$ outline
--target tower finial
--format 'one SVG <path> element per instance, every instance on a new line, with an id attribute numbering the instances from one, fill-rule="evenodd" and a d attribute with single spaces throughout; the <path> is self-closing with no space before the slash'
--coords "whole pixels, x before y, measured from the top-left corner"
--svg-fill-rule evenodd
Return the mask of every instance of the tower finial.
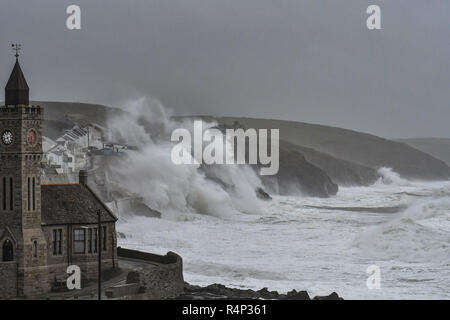
<path id="1" fill-rule="evenodd" d="M 19 53 L 18 53 L 21 49 L 21 44 L 12 44 L 12 46 L 11 44 L 12 48 L 15 52 L 16 61 L 17 59 L 18 61 Z"/>

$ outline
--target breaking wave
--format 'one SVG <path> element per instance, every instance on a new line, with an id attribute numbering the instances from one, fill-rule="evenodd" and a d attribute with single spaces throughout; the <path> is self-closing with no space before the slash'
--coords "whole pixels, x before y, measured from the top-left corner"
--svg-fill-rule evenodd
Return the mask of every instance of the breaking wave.
<path id="1" fill-rule="evenodd" d="M 307 289 L 312 295 L 325 295 L 334 290 L 347 299 L 448 299 L 450 282 L 449 264 L 450 242 L 450 182 L 422 182 L 397 180 L 401 185 L 380 183 L 369 187 L 342 187 L 334 198 L 274 196 L 272 201 L 265 204 L 269 214 L 262 216 L 240 214 L 239 219 L 216 219 L 209 215 L 196 215 L 196 219 L 184 221 L 135 217 L 120 225 L 120 232 L 124 233 L 119 243 L 128 247 L 162 253 L 172 250 L 183 256 L 186 282 L 201 285 L 220 283 L 233 287 L 251 288 L 257 290 L 263 287 L 282 292 Z M 368 265 L 380 265 L 382 272 L 382 290 L 368 290 L 366 283 Z"/>
<path id="2" fill-rule="evenodd" d="M 200 213 L 225 218 L 234 213 L 263 213 L 263 207 L 255 192 L 256 188 L 261 187 L 261 181 L 255 172 L 248 166 L 214 166 L 209 169 L 217 179 L 225 183 L 221 184 L 209 178 L 199 169 L 199 165 L 174 165 L 171 160 L 171 151 L 174 143 L 170 141 L 171 132 L 177 128 L 184 128 L 192 132 L 193 126 L 193 121 L 185 119 L 179 122 L 171 119 L 171 113 L 156 100 L 142 98 L 126 104 L 126 114 L 109 119 L 108 127 L 113 128 L 113 139 L 137 146 L 136 150 L 127 150 L 127 157 L 118 160 L 112 165 L 108 167 L 109 186 L 113 189 L 115 185 L 118 192 L 126 189 L 129 195 L 138 196 L 143 199 L 146 205 L 161 212 L 165 218 L 181 219 L 188 217 L 179 213 Z M 215 123 L 209 123 L 202 127 L 212 127 Z"/>
<path id="3" fill-rule="evenodd" d="M 401 176 L 391 168 L 383 167 L 378 169 L 378 174 L 382 177 L 375 183 L 378 184 L 394 185 L 401 186 L 407 186 L 411 185 L 409 181 L 405 179 L 401 178 Z"/>
<path id="4" fill-rule="evenodd" d="M 424 261 L 427 257 L 435 259 L 444 259 L 448 260 L 450 249 L 450 199 L 446 198 L 440 199 L 422 199 L 414 201 L 408 208 L 391 219 L 371 227 L 357 236 L 353 243 L 355 247 L 365 251 L 366 254 L 383 260 L 398 259 L 412 261 Z"/>

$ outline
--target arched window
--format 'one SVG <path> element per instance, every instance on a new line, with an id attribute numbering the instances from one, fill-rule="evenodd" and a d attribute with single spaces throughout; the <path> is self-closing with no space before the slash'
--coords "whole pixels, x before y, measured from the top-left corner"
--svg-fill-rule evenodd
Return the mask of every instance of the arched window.
<path id="1" fill-rule="evenodd" d="M 3 261 L 13 261 L 14 257 L 13 252 L 13 243 L 8 239 L 4 241 L 2 249 L 3 249 Z"/>

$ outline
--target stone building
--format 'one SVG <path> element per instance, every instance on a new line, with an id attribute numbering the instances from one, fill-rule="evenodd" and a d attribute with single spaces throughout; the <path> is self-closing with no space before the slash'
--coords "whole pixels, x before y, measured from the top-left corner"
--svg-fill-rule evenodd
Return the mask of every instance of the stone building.
<path id="1" fill-rule="evenodd" d="M 117 268 L 116 237 L 115 226 L 116 218 L 112 213 L 87 185 L 87 172 L 80 171 L 79 184 L 53 185 L 41 185 L 42 135 L 42 122 L 44 118 L 44 108 L 37 106 L 29 106 L 29 88 L 18 61 L 16 53 L 16 61 L 5 89 L 5 106 L 0 106 L 0 294 L 0 298 L 29 297 L 41 297 L 51 290 L 61 279 L 67 278 L 66 270 L 69 265 L 79 265 L 83 280 L 92 280 L 98 277 L 98 251 L 102 250 L 102 269 Z M 101 217 L 101 229 L 97 230 L 98 212 Z"/>

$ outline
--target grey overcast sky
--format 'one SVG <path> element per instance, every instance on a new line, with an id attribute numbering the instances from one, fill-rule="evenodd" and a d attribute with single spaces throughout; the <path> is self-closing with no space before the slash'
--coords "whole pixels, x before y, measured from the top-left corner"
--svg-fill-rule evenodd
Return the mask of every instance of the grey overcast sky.
<path id="1" fill-rule="evenodd" d="M 76 101 L 126 107 L 126 101 L 146 95 L 159 99 L 178 114 L 210 114 L 284 119 L 338 126 L 376 134 L 386 137 L 450 137 L 450 0 L 139 0 L 38 0 L 0 0 L 0 79 L 5 85 L 14 61 L 10 42 L 23 43 L 21 63 L 31 89 L 31 98 L 35 100 Z M 366 8 L 371 4 L 380 5 L 382 12 L 382 30 L 370 31 L 366 28 Z M 66 7 L 74 3 L 81 7 L 82 31 L 66 30 Z"/>

